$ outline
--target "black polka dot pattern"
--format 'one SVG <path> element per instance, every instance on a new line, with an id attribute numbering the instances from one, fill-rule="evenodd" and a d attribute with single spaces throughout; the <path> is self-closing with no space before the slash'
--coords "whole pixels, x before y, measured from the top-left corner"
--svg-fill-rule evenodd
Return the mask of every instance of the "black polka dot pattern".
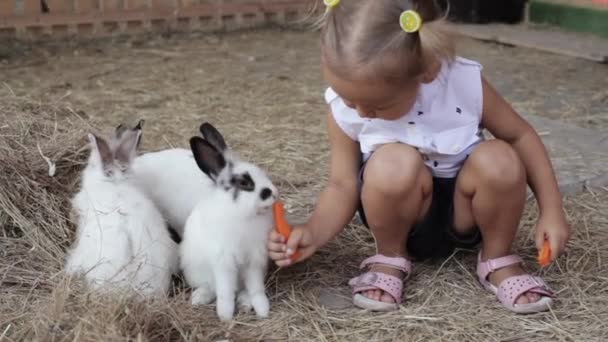
<path id="1" fill-rule="evenodd" d="M 415 122 L 411 121 L 407 123 L 410 125 L 415 125 Z"/>
<path id="2" fill-rule="evenodd" d="M 424 112 L 422 111 L 418 111 L 417 115 L 419 116 L 424 114 Z"/>
<path id="3" fill-rule="evenodd" d="M 438 167 L 439 163 L 436 161 L 433 162 L 434 167 Z"/>
<path id="4" fill-rule="evenodd" d="M 460 107 L 456 107 L 456 111 L 458 114 L 462 114 L 462 111 Z"/>

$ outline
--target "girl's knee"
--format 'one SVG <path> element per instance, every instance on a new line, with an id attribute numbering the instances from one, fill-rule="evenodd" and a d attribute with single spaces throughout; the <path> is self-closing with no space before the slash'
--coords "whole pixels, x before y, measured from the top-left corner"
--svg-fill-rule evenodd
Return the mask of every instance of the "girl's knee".
<path id="1" fill-rule="evenodd" d="M 480 144 L 471 155 L 468 161 L 475 169 L 477 178 L 487 185 L 511 189 L 518 186 L 525 186 L 526 182 L 526 175 L 524 166 L 516 151 L 507 143 L 501 140 L 492 140 Z"/>
<path id="2" fill-rule="evenodd" d="M 367 163 L 363 177 L 364 179 L 364 189 L 378 191 L 387 196 L 404 194 L 408 192 L 421 183 L 430 183 L 430 174 L 427 181 L 421 180 L 426 170 L 420 154 L 413 148 L 403 144 L 387 144 L 375 151 Z"/>

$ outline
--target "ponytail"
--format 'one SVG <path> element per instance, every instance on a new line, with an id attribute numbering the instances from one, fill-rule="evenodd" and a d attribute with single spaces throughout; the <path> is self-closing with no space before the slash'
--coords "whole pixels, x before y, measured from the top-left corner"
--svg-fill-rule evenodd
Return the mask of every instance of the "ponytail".
<path id="1" fill-rule="evenodd" d="M 409 80 L 425 72 L 430 66 L 443 61 L 451 62 L 455 57 L 455 49 L 452 36 L 445 17 L 434 0 L 377 0 L 369 1 L 341 0 L 336 6 L 328 6 L 320 21 L 321 27 L 321 43 L 323 63 L 338 74 L 343 74 L 347 77 L 380 78 L 393 82 L 400 82 Z M 390 56 L 392 63 L 387 63 L 385 56 Z"/>
<path id="2" fill-rule="evenodd" d="M 428 63 L 431 59 L 444 60 L 450 62 L 455 58 L 455 48 L 453 40 L 453 36 L 445 19 L 441 18 L 433 21 L 423 23 L 418 33 L 420 45 L 420 50 L 424 61 Z"/>

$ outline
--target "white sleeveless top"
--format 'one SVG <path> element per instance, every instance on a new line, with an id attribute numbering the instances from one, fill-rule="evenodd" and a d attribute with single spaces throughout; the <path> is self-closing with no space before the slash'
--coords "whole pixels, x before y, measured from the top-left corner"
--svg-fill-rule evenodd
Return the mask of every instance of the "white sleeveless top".
<path id="1" fill-rule="evenodd" d="M 380 119 L 361 118 L 355 109 L 349 108 L 337 94 L 329 87 L 325 93 L 325 98 L 339 127 L 352 139 L 358 142 L 365 162 L 374 150 L 387 143 L 403 143 L 418 149 L 434 177 L 447 178 L 455 177 L 469 155 L 477 144 L 484 140 L 480 125 L 483 105 L 481 72 L 482 66 L 477 62 L 458 57 L 450 64 L 444 63 L 436 79 L 430 83 L 421 85 L 416 101 L 411 110 L 399 119 L 391 121 Z"/>

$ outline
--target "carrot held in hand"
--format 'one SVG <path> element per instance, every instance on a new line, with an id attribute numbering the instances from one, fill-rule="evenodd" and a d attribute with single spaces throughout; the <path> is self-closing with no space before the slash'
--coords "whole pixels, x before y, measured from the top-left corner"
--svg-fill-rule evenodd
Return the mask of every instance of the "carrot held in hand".
<path id="1" fill-rule="evenodd" d="M 545 240 L 541 249 L 539 252 L 538 259 L 539 264 L 543 267 L 548 266 L 551 262 L 551 252 L 550 245 L 548 241 L 549 240 Z"/>
<path id="2" fill-rule="evenodd" d="M 273 205 L 273 210 L 275 223 L 277 232 L 282 235 L 287 242 L 291 233 L 292 228 L 286 220 L 285 215 L 285 210 L 281 201 L 276 201 Z M 296 252 L 290 258 L 295 261 L 300 257 L 300 253 Z"/>

